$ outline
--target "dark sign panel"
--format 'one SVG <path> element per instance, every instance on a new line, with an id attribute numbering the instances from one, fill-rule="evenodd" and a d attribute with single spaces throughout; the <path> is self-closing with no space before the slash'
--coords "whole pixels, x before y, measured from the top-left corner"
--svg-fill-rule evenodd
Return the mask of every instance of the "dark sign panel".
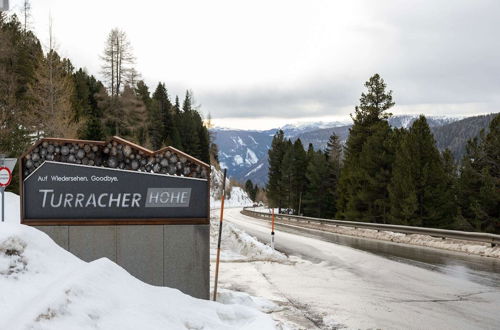
<path id="1" fill-rule="evenodd" d="M 24 179 L 23 186 L 23 223 L 50 224 L 64 223 L 71 224 L 124 223 L 128 224 L 139 223 L 168 223 L 174 220 L 178 223 L 207 223 L 209 216 L 208 183 L 207 179 L 185 177 L 91 166 L 46 161 Z"/>

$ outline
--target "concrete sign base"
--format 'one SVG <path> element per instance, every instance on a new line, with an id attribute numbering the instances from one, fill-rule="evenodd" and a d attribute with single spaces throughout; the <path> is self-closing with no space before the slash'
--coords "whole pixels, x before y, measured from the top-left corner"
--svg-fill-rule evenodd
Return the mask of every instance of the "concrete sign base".
<path id="1" fill-rule="evenodd" d="M 173 287 L 196 298 L 209 299 L 209 263 L 210 257 L 209 234 L 209 225 L 111 225 L 109 226 L 36 226 L 36 228 L 46 233 L 59 245 L 83 260 L 89 262 L 103 257 L 107 257 L 127 270 L 130 274 L 151 285 Z"/>

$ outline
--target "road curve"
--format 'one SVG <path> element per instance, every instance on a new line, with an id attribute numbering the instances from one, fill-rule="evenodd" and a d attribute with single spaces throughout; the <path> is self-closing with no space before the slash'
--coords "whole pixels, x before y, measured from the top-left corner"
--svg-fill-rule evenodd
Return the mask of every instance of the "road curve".
<path id="1" fill-rule="evenodd" d="M 321 266 L 324 274 L 318 275 L 318 266 L 314 271 L 302 270 L 296 274 L 297 280 L 294 285 L 275 267 L 276 275 L 270 267 L 266 276 L 281 290 L 293 299 L 328 313 L 339 322 L 349 328 L 420 329 L 500 329 L 500 261 L 496 259 L 473 256 L 427 248 L 345 236 L 292 226 L 276 225 L 276 249 L 289 255 L 295 255 Z M 270 241 L 270 222 L 242 215 L 239 209 L 227 209 L 224 219 L 265 243 Z M 317 281 L 315 286 L 310 285 L 309 281 Z"/>

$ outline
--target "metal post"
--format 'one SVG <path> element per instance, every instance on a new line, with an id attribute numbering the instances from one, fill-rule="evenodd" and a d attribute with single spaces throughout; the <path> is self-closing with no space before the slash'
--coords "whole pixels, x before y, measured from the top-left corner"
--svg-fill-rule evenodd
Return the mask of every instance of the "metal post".
<path id="1" fill-rule="evenodd" d="M 2 212 L 2 222 L 6 221 L 5 220 L 5 204 L 4 195 L 5 187 L 1 187 L 0 190 L 1 188 Z M 4 154 L 0 154 L 0 166 L 3 166 L 4 164 L 5 155 Z"/>
<path id="2" fill-rule="evenodd" d="M 275 221 L 274 208 L 272 210 L 272 224 L 271 241 L 271 246 L 274 251 L 274 236 L 275 238 L 274 233 L 275 235 L 274 230 L 274 225 Z"/>
<path id="3" fill-rule="evenodd" d="M 5 204 L 4 195 L 5 187 L 0 187 L 1 191 L 1 198 L 2 202 L 1 200 L 2 206 L 2 222 L 6 221 L 5 220 Z M 2 160 L 2 164 L 3 166 L 3 162 Z"/>
<path id="4" fill-rule="evenodd" d="M 299 215 L 300 217 L 301 213 L 301 207 L 302 195 L 302 191 L 300 192 L 299 203 L 299 207 L 297 215 Z"/>
<path id="5" fill-rule="evenodd" d="M 219 226 L 219 234 L 217 248 L 216 266 L 215 275 L 214 291 L 213 296 L 213 301 L 216 301 L 217 291 L 218 280 L 219 266 L 220 258 L 221 238 L 222 234 L 223 216 L 224 207 L 225 195 L 225 189 L 226 175 L 227 169 L 224 169 L 223 182 L 222 188 L 221 205 L 221 210 Z"/>

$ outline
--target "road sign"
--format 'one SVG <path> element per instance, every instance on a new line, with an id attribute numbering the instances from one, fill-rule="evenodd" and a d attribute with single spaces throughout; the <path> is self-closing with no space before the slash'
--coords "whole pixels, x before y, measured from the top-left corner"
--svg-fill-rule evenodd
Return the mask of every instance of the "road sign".
<path id="1" fill-rule="evenodd" d="M 149 225 L 172 224 L 209 224 L 209 184 L 210 166 L 172 147 L 166 147 L 157 151 L 152 151 L 115 136 L 110 141 L 90 141 L 46 138 L 39 141 L 21 157 L 20 171 L 21 187 L 21 223 L 40 226 L 63 225 Z"/>
<path id="2" fill-rule="evenodd" d="M 67 224 L 77 224 L 107 221 L 111 224 L 116 223 L 126 224 L 136 222 L 155 224 L 170 219 L 177 219 L 182 222 L 185 218 L 185 223 L 204 222 L 208 217 L 207 179 L 181 177 L 133 171 L 46 161 L 25 179 L 23 185 L 24 200 L 23 198 L 24 223 L 36 222 L 40 224 L 58 221 Z"/>
<path id="3" fill-rule="evenodd" d="M 0 187 L 5 187 L 9 185 L 12 179 L 12 173 L 10 169 L 6 167 L 0 167 Z"/>

